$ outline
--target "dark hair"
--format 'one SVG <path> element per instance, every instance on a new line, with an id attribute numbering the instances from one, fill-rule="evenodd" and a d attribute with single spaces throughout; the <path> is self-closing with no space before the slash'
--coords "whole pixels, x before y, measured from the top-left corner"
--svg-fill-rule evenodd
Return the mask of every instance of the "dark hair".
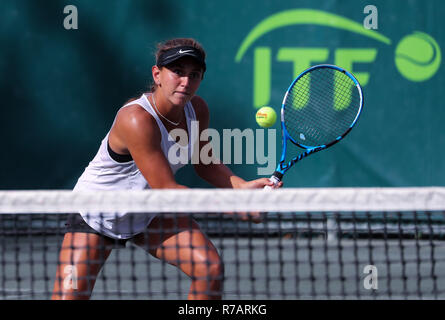
<path id="1" fill-rule="evenodd" d="M 178 47 L 187 46 L 192 47 L 198 50 L 202 55 L 205 60 L 206 55 L 205 51 L 200 43 L 194 39 L 190 38 L 174 38 L 176 39 L 171 39 L 164 42 L 158 44 L 157 46 L 157 50 L 155 54 L 155 58 L 157 62 L 159 58 L 163 53 L 164 53 L 169 50 Z M 152 82 L 150 91 L 153 92 L 156 90 L 157 86 L 154 82 L 153 84 Z"/>

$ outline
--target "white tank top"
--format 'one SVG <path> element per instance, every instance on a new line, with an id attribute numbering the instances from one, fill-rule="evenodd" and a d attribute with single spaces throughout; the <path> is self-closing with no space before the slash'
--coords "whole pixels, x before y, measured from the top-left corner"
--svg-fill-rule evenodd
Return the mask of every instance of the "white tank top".
<path id="1" fill-rule="evenodd" d="M 74 191 L 83 190 L 93 191 L 96 190 L 141 190 L 151 188 L 133 160 L 124 163 L 118 162 L 112 159 L 108 151 L 108 142 L 109 132 L 102 141 L 96 155 L 82 174 L 74 188 Z M 151 213 L 143 214 L 133 214 L 126 212 L 80 212 L 85 221 L 95 230 L 110 237 L 117 239 L 126 239 L 144 231 L 144 230 L 156 215 Z M 177 143 L 170 137 L 168 132 L 147 98 L 144 93 L 140 98 L 124 105 L 121 109 L 131 105 L 139 105 L 152 115 L 159 127 L 161 134 L 161 148 L 167 160 L 169 159 L 168 154 L 171 147 Z M 191 122 L 197 119 L 192 105 L 190 102 L 185 105 L 185 113 L 188 131 L 189 142 L 187 147 L 176 145 L 175 148 L 187 148 L 188 160 L 174 164 L 169 161 L 170 168 L 174 174 L 187 163 L 192 159 L 193 142 L 198 140 L 194 131 Z"/>

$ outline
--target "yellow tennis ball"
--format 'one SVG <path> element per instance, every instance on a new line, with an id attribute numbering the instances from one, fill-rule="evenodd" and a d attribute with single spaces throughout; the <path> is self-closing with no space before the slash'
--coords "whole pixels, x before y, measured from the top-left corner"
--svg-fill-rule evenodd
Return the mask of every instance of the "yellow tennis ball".
<path id="1" fill-rule="evenodd" d="M 259 109 L 256 114 L 256 121 L 260 127 L 268 128 L 274 125 L 276 121 L 277 117 L 275 110 L 270 107 L 266 106 Z"/>

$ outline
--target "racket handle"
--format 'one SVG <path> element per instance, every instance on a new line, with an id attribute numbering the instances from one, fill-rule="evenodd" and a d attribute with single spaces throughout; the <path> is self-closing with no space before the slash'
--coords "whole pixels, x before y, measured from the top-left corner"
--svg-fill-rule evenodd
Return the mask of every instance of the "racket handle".
<path id="1" fill-rule="evenodd" d="M 273 175 L 268 179 L 272 182 L 273 182 L 274 186 L 275 186 L 280 182 L 283 175 L 280 173 L 276 171 L 275 171 Z M 269 189 L 273 189 L 273 187 L 269 186 L 265 186 L 264 189 L 269 190 Z"/>

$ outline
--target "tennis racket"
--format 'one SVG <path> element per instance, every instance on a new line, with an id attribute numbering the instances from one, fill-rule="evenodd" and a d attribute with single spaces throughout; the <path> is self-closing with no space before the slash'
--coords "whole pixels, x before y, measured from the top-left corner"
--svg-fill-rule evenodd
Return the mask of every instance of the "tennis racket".
<path id="1" fill-rule="evenodd" d="M 324 64 L 312 67 L 304 71 L 292 82 L 285 95 L 282 103 L 281 114 L 282 140 L 282 153 L 280 161 L 270 180 L 276 185 L 282 180 L 283 176 L 295 163 L 312 154 L 328 148 L 341 140 L 349 133 L 356 123 L 362 111 L 364 101 L 362 89 L 358 81 L 352 74 L 338 66 Z M 286 163 L 287 141 L 305 150 Z M 272 188 L 266 185 L 267 189 Z"/>

